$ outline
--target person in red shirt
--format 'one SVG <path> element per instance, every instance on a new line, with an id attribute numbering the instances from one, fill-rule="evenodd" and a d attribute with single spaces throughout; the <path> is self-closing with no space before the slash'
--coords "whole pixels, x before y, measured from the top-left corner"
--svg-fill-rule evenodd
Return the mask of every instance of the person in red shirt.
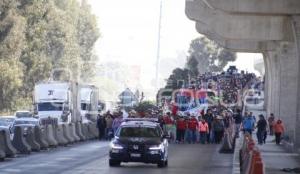
<path id="1" fill-rule="evenodd" d="M 174 121 L 171 117 L 171 113 L 169 112 L 168 111 L 166 117 L 165 115 L 163 119 L 164 123 L 164 130 L 167 134 L 171 136 L 171 140 L 174 141 L 174 140 L 173 138 L 177 135 L 172 135 L 172 130 L 174 123 Z"/>
<path id="2" fill-rule="evenodd" d="M 192 144 L 196 143 L 197 139 L 197 135 L 196 132 L 197 134 L 198 125 L 198 121 L 195 117 L 194 114 L 188 122 L 188 134 L 187 141 L 190 143 L 194 143 Z"/>
<path id="3" fill-rule="evenodd" d="M 204 119 L 201 119 L 200 123 L 199 121 L 199 125 L 200 141 L 203 145 L 204 144 L 207 142 L 207 135 L 209 131 L 209 127 L 207 123 Z"/>
<path id="4" fill-rule="evenodd" d="M 183 116 L 180 116 L 178 120 L 176 121 L 177 135 L 177 142 L 180 143 L 184 143 L 184 138 L 187 126 L 187 122 L 184 120 Z"/>

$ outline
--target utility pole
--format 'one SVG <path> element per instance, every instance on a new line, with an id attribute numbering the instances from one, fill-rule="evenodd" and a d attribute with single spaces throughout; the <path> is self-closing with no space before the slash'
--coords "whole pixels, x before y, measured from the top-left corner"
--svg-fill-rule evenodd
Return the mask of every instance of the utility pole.
<path id="1" fill-rule="evenodd" d="M 158 33 L 158 37 L 157 52 L 156 65 L 155 80 L 155 90 L 158 90 L 158 78 L 159 66 L 160 56 L 160 52 L 161 36 L 161 31 L 162 15 L 162 0 L 160 0 L 160 5 L 159 18 Z"/>

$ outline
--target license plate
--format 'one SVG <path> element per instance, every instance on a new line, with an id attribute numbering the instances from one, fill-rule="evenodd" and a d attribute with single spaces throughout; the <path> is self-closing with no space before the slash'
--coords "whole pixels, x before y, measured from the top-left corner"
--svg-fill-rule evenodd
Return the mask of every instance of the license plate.
<path id="1" fill-rule="evenodd" d="M 131 155 L 130 153 L 131 157 L 133 157 L 137 158 L 141 157 L 141 154 L 132 153 Z"/>

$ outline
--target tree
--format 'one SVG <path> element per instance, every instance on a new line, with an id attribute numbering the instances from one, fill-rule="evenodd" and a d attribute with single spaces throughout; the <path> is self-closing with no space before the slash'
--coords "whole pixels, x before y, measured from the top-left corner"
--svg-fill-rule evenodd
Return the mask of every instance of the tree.
<path id="1" fill-rule="evenodd" d="M 198 73 L 202 74 L 206 72 L 221 72 L 228 63 L 228 62 L 237 60 L 236 59 L 236 57 L 235 53 L 233 53 L 219 46 L 214 42 L 210 40 L 205 37 L 202 37 L 195 39 L 191 42 L 189 50 L 189 54 L 186 66 L 190 71 L 190 75 L 193 77 L 197 77 Z"/>
<path id="2" fill-rule="evenodd" d="M 16 104 L 22 99 L 25 101 L 31 101 L 34 85 L 38 82 L 48 80 L 52 74 L 57 75 L 56 79 L 70 79 L 78 81 L 82 79 L 89 82 L 94 76 L 93 70 L 95 69 L 97 57 L 93 53 L 93 47 L 100 35 L 98 29 L 95 16 L 91 12 L 90 6 L 83 0 L 2 0 L 0 3 L 0 60 L 3 64 L 1 68 L 0 79 L 2 79 L 0 86 L 6 89 L 0 89 L 3 95 L 3 100 L 11 102 L 0 106 L 0 110 L 16 108 Z M 15 93 L 7 92 L 7 89 L 13 89 Z M 7 83 L 8 80 L 14 80 L 10 83 Z"/>
<path id="3" fill-rule="evenodd" d="M 187 69 L 175 68 L 177 69 L 174 69 L 172 73 L 167 80 L 167 84 L 166 88 L 173 89 L 178 89 L 182 87 L 184 86 L 182 85 L 186 85 L 189 81 L 189 70 Z"/>

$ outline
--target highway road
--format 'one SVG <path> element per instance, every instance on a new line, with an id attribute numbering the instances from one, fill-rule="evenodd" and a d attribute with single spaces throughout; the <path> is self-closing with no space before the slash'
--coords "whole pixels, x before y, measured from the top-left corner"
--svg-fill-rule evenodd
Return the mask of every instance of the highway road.
<path id="1" fill-rule="evenodd" d="M 120 167 L 116 167 L 112 168 L 108 166 L 108 142 L 92 141 L 89 142 L 81 143 L 66 147 L 61 147 L 47 151 L 45 151 L 15 158 L 5 160 L 4 162 L 0 162 L 0 174 L 16 174 L 20 173 L 25 174 L 56 174 L 60 173 L 65 174 L 139 174 L 200 174 L 228 174 L 232 173 L 232 162 L 233 154 L 222 154 L 218 153 L 219 145 L 203 145 L 197 144 L 191 145 L 187 144 L 183 145 L 182 144 L 178 145 L 172 144 L 169 149 L 169 166 L 166 168 L 159 168 L 155 165 L 138 163 L 122 163 Z"/>

